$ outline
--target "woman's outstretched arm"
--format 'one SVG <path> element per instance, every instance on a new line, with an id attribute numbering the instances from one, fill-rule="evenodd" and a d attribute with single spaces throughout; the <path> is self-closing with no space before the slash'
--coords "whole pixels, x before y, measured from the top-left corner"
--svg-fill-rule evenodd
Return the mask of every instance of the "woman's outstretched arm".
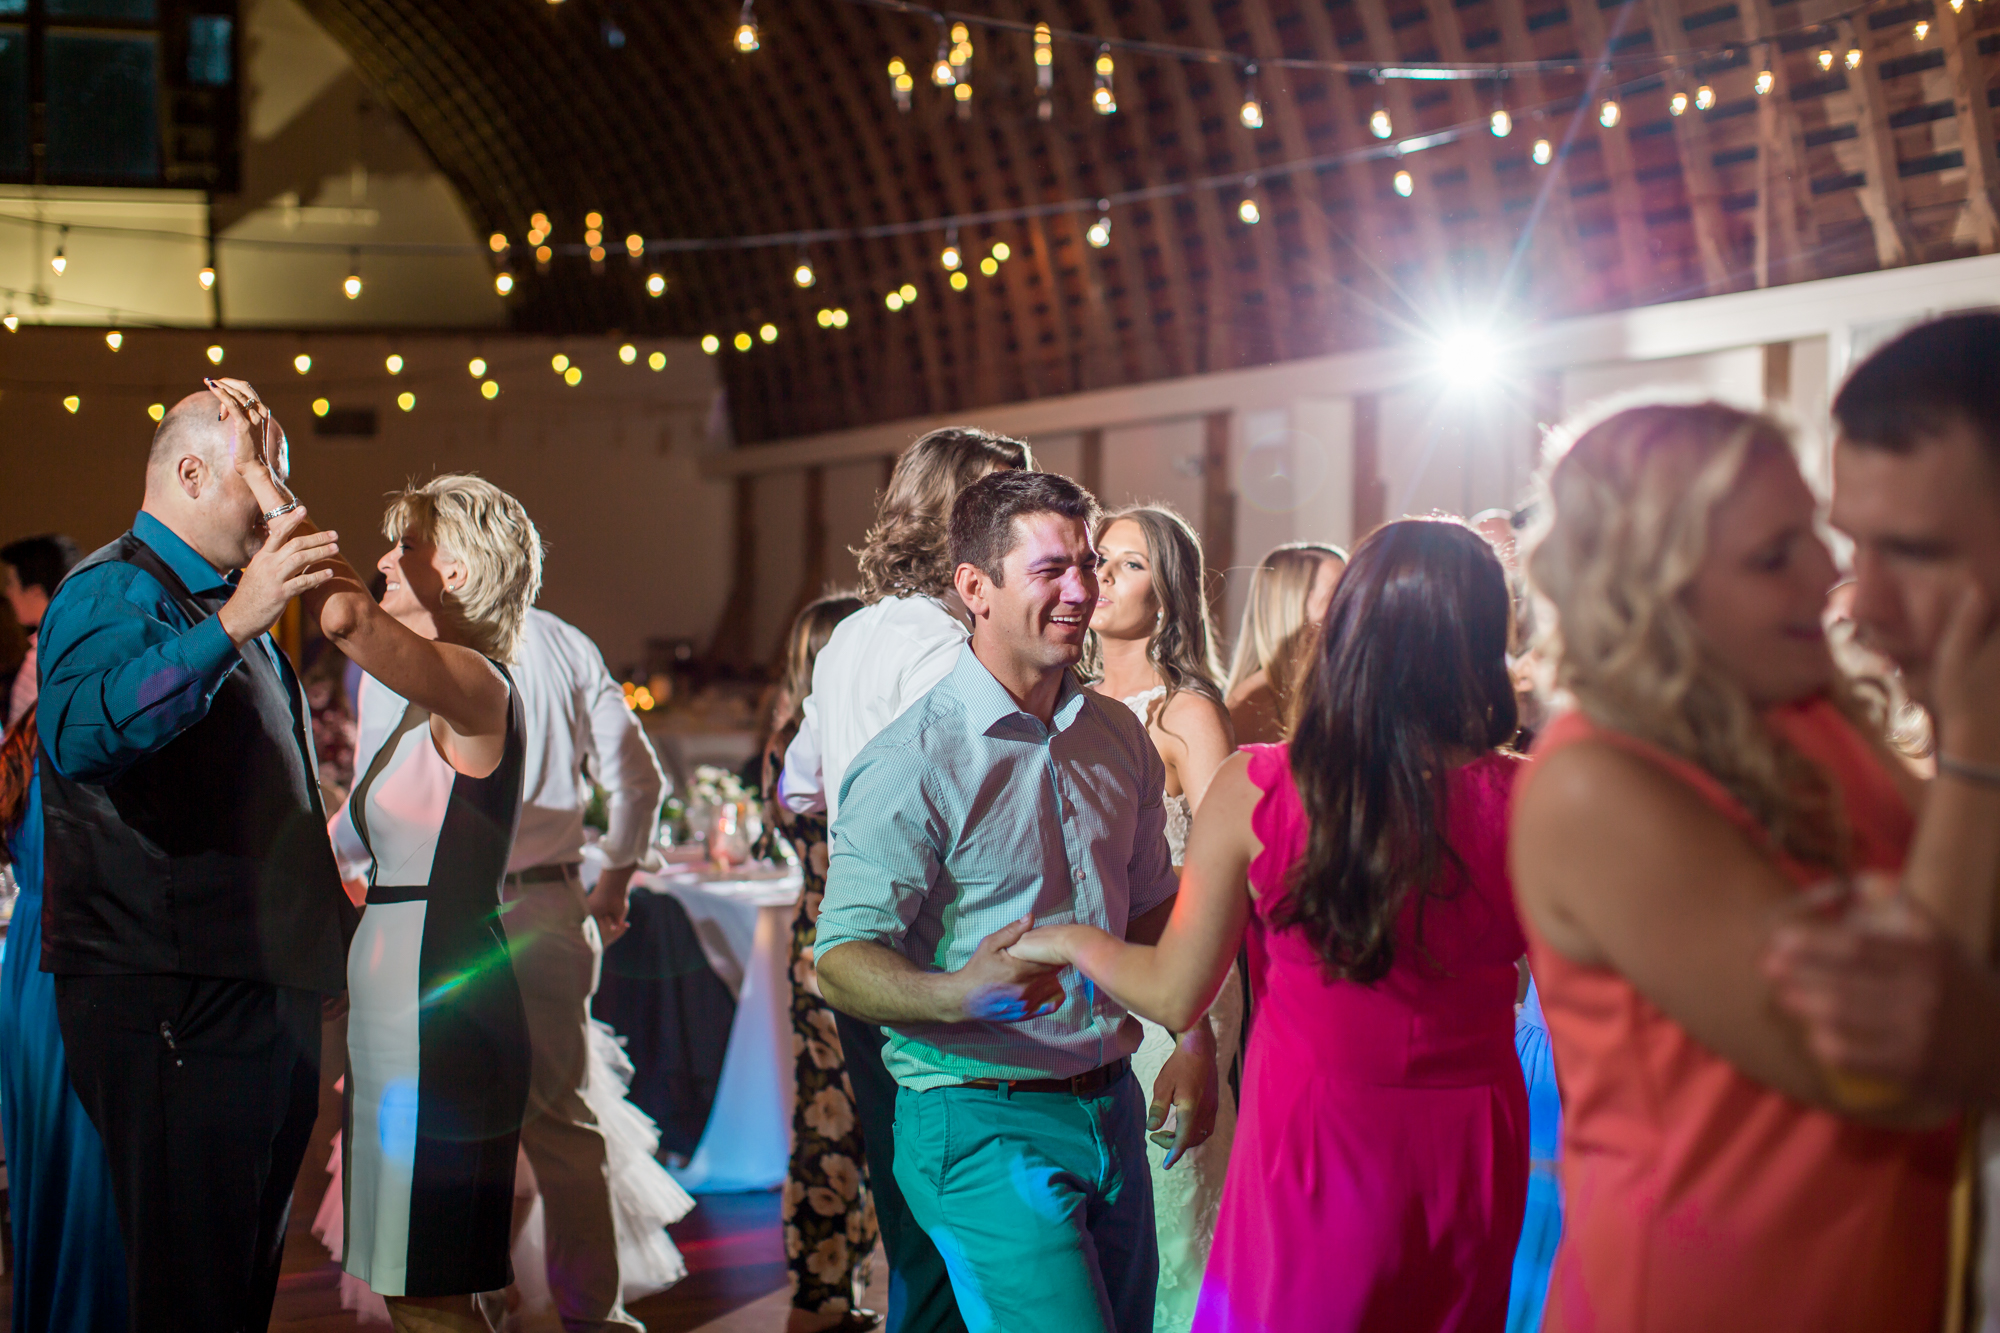
<path id="1" fill-rule="evenodd" d="M 1247 756 L 1239 754 L 1225 762 L 1209 786 L 1191 832 L 1180 887 L 1169 919 L 1155 946 L 1130 944 L 1094 927 L 1074 925 L 1043 927 L 1032 931 L 1007 950 L 1017 958 L 1074 965 L 1127 1009 L 1180 1033 L 1206 1013 L 1238 952 L 1249 905 L 1247 869 L 1260 847 L 1249 823 L 1260 793 L 1247 774 Z"/>
<path id="2" fill-rule="evenodd" d="M 383 611 L 351 564 L 342 558 L 331 563 L 333 577 L 315 589 L 304 601 L 324 633 L 367 673 L 434 716 L 443 726 L 433 731 L 445 757 L 456 770 L 480 778 L 497 768 L 504 752 L 510 692 L 505 678 L 476 650 L 423 638 Z M 225 414 L 240 414 L 249 426 L 233 463 L 239 474 L 266 512 L 296 502 L 270 463 L 283 457 L 283 431 L 247 382 L 233 380 L 210 381 Z M 299 531 L 311 530 L 311 519 L 305 519 Z"/>

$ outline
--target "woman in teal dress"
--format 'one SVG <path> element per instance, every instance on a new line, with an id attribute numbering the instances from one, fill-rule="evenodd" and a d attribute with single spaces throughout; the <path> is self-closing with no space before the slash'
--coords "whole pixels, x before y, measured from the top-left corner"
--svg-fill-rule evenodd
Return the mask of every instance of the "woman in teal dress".
<path id="1" fill-rule="evenodd" d="M 0 745 L 0 826 L 8 869 L 19 886 L 11 923 L 0 958 L 0 1140 L 4 1140 L 14 1249 L 11 1326 L 16 1333 L 115 1333 L 128 1325 L 126 1263 L 104 1152 L 97 1132 L 72 1091 L 54 1003 L 53 978 L 40 970 L 43 844 L 39 786 L 35 776 L 35 715 L 31 708 Z"/>

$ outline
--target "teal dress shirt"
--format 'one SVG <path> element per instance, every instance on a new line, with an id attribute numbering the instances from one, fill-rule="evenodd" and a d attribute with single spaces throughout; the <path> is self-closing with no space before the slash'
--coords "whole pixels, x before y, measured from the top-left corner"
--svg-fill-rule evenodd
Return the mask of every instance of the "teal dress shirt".
<path id="1" fill-rule="evenodd" d="M 1177 890 L 1165 835 L 1164 762 L 1132 711 L 1083 688 L 1066 672 L 1050 728 L 1022 710 L 967 644 L 947 677 L 863 747 L 843 779 L 815 948 L 821 957 L 849 941 L 869 941 L 891 948 L 927 970 L 962 969 L 985 937 L 1032 912 L 1038 924 L 1085 923 L 1123 938 L 1130 920 L 1170 900 Z M 971 1021 L 886 1027 L 885 1063 L 902 1086 L 920 1090 L 982 1078 L 1026 1079 L 1075 1076 L 1130 1054 L 1140 1042 L 1139 1023 L 1079 973 L 1068 970 L 1063 1007 L 1048 1016 L 1017 1023 Z"/>
<path id="2" fill-rule="evenodd" d="M 174 600 L 152 576 L 130 564 L 114 561 L 89 568 L 64 581 L 44 614 L 38 644 L 39 687 L 38 730 L 48 756 L 61 772 L 76 782 L 109 783 L 138 759 L 159 749 L 205 716 L 214 693 L 242 658 L 216 615 L 190 625 Z M 140 512 L 131 530 L 197 597 L 226 598 L 234 589 L 234 577 L 222 574 L 152 514 Z M 257 640 L 289 687 L 295 679 L 267 634 Z"/>

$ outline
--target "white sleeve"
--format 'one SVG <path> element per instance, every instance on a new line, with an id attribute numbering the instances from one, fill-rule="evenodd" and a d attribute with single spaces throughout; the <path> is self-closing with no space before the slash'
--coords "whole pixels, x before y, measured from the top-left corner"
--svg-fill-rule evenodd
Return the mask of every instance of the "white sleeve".
<path id="1" fill-rule="evenodd" d="M 666 780 L 641 725 L 606 667 L 601 653 L 587 637 L 572 629 L 571 644 L 589 722 L 590 764 L 596 781 L 606 789 L 608 828 L 599 845 L 610 867 L 617 868 L 638 863 L 644 868 L 657 868 L 655 845 L 660 809 L 666 793 Z"/>
<path id="2" fill-rule="evenodd" d="M 921 648 L 920 655 L 913 657 L 897 677 L 892 706 L 894 711 L 885 725 L 924 697 L 951 673 L 967 640 L 963 637 L 937 636 Z"/>
<path id="3" fill-rule="evenodd" d="M 795 814 L 822 814 L 827 807 L 814 708 L 810 695 L 804 705 L 804 718 L 786 754 L 778 786 L 778 800 Z"/>

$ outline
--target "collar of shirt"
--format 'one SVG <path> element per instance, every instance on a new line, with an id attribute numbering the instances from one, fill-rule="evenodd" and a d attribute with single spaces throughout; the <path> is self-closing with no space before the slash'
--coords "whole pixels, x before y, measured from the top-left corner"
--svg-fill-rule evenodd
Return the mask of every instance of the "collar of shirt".
<path id="1" fill-rule="evenodd" d="M 1033 725 L 1039 735 L 1067 731 L 1082 710 L 1084 690 L 1071 669 L 1063 670 L 1051 727 L 1047 727 L 1023 708 L 977 656 L 972 641 L 968 639 L 961 649 L 951 675 L 952 686 L 960 698 L 968 727 L 980 735 L 992 735 L 1001 723 L 1010 719 L 1020 719 Z"/>
<path id="2" fill-rule="evenodd" d="M 162 559 L 193 595 L 199 595 L 234 589 L 235 576 L 221 573 L 159 519 L 142 510 L 133 521 L 132 532 Z"/>

